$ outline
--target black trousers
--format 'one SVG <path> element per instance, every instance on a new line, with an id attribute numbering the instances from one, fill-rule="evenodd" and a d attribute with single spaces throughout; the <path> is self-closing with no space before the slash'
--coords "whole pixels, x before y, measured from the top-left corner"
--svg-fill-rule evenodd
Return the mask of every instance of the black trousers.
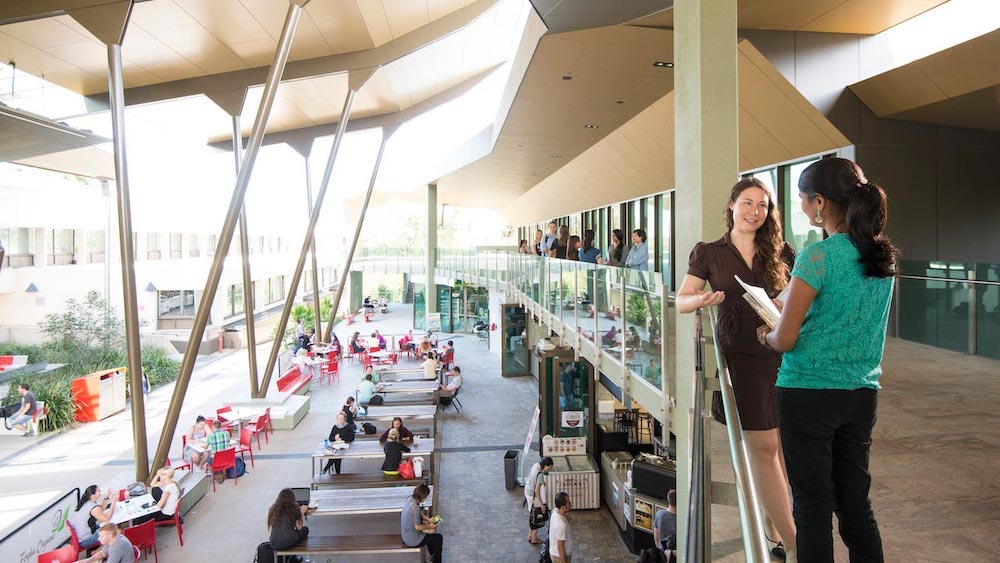
<path id="1" fill-rule="evenodd" d="M 341 467 L 342 459 L 329 459 L 323 469 L 324 473 L 329 471 L 331 467 L 335 468 L 336 474 L 341 474 Z"/>
<path id="2" fill-rule="evenodd" d="M 839 534 L 848 548 L 851 563 L 882 563 L 884 559 L 880 535 L 869 497 L 871 478 L 868 467 L 872 433 L 877 417 L 877 392 L 873 389 L 843 390 L 822 390 L 777 388 L 781 440 L 793 497 L 793 511 L 797 532 L 796 544 L 798 560 L 804 563 L 833 563 L 832 514 L 836 513 L 839 523 Z"/>
<path id="3" fill-rule="evenodd" d="M 422 541 L 418 546 L 427 547 L 428 551 L 431 556 L 432 563 L 441 563 L 442 559 L 443 543 L 443 535 L 436 533 L 426 533 Z"/>

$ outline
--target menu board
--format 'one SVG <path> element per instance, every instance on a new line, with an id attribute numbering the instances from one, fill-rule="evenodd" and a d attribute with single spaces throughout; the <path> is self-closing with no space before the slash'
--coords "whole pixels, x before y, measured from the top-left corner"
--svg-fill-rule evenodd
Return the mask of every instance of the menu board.
<path id="1" fill-rule="evenodd" d="M 637 497 L 635 498 L 635 509 L 634 526 L 635 528 L 650 532 L 652 531 L 653 516 L 653 505 Z"/>
<path id="2" fill-rule="evenodd" d="M 565 455 L 583 455 L 587 453 L 587 437 L 564 437 L 556 438 L 549 435 L 545 435 L 542 440 L 542 456 Z"/>

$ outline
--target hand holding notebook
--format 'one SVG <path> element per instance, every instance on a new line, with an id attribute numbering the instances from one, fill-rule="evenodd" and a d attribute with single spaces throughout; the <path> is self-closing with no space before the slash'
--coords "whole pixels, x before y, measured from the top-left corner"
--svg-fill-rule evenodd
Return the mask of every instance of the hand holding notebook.
<path id="1" fill-rule="evenodd" d="M 763 288 L 747 284 L 738 275 L 734 275 L 735 278 L 746 291 L 743 296 L 754 310 L 771 330 L 775 330 L 781 313 Z M 779 300 L 782 296 L 783 295 L 779 295 Z"/>

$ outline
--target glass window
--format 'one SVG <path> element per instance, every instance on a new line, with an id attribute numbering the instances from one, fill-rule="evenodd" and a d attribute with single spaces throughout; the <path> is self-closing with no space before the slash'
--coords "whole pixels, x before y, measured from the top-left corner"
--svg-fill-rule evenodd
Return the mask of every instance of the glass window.
<path id="1" fill-rule="evenodd" d="M 74 231 L 71 229 L 56 229 L 50 231 L 50 236 L 51 244 L 50 248 L 52 254 L 71 254 L 75 251 L 74 244 Z"/>
<path id="2" fill-rule="evenodd" d="M 663 281 L 667 284 L 669 289 L 673 289 L 672 252 L 672 192 L 663 196 L 661 211 L 661 221 L 658 235 L 661 241 L 660 245 L 661 249 L 660 256 L 661 266 L 660 270 L 663 274 Z"/>
<path id="3" fill-rule="evenodd" d="M 227 304 L 226 317 L 232 317 L 243 313 L 244 302 L 243 301 L 243 291 L 242 284 L 234 284 L 229 286 L 227 294 Z"/>
<path id="4" fill-rule="evenodd" d="M 645 219 L 643 227 L 646 231 L 647 237 L 647 245 L 649 258 L 648 265 L 648 271 L 652 272 L 659 271 L 659 265 L 655 251 L 657 238 L 656 201 L 657 198 L 662 198 L 662 195 L 645 199 L 645 206 L 646 212 L 644 217 Z"/>
<path id="5" fill-rule="evenodd" d="M 217 244 L 217 235 L 208 235 L 206 245 L 206 256 L 210 257 L 214 256 L 216 250 Z"/>
<path id="6" fill-rule="evenodd" d="M 175 318 L 192 317 L 196 314 L 197 301 L 196 292 L 192 290 L 169 290 L 165 291 L 158 291 L 158 312 L 159 318 Z"/>
<path id="7" fill-rule="evenodd" d="M 615 204 L 610 207 L 611 223 L 608 230 L 608 240 L 610 240 L 611 231 L 615 229 L 622 229 L 623 225 L 622 226 L 621 208 L 619 204 Z"/>
<path id="8" fill-rule="evenodd" d="M 170 258 L 183 258 L 183 252 L 182 245 L 183 235 L 179 233 L 171 233 L 169 236 L 170 254 Z"/>
<path id="9" fill-rule="evenodd" d="M 201 239 L 200 235 L 194 234 L 190 234 L 188 237 L 188 242 L 189 256 L 194 257 L 199 257 L 201 254 Z"/>
<path id="10" fill-rule="evenodd" d="M 147 250 L 151 252 L 160 250 L 160 233 L 147 233 Z"/>
<path id="11" fill-rule="evenodd" d="M 821 240 L 823 236 L 822 229 L 810 226 L 810 219 L 801 210 L 798 187 L 798 180 L 803 170 L 818 159 L 810 160 L 790 165 L 787 176 L 788 182 L 784 189 L 785 199 L 783 203 L 784 217 L 784 231 L 785 239 L 796 251 L 800 251 L 808 244 Z"/>
<path id="12" fill-rule="evenodd" d="M 24 254 L 29 254 L 33 253 L 32 244 L 31 229 L 25 228 L 0 228 L 0 241 L 6 249 L 7 255 Z"/>

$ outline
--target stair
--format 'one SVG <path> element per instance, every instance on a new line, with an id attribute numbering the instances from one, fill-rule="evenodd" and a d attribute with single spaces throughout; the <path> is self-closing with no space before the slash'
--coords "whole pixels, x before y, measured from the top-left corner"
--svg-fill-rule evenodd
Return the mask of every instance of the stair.
<path id="1" fill-rule="evenodd" d="M 414 284 L 410 281 L 407 285 L 404 297 L 403 302 L 407 304 L 412 304 L 414 301 Z"/>

